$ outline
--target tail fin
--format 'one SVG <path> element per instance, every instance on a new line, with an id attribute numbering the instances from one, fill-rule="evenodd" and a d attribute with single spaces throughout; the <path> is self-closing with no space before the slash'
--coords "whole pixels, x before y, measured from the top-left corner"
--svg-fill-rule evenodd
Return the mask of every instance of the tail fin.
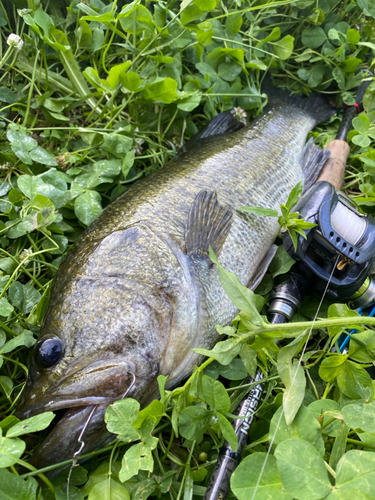
<path id="1" fill-rule="evenodd" d="M 293 95 L 288 91 L 277 88 L 272 85 L 270 78 L 266 78 L 261 89 L 267 94 L 269 103 L 267 107 L 282 106 L 290 106 L 302 109 L 315 120 L 315 125 L 319 123 L 327 120 L 337 112 L 336 108 L 330 104 L 328 100 L 323 96 L 313 93 L 308 96 Z"/>

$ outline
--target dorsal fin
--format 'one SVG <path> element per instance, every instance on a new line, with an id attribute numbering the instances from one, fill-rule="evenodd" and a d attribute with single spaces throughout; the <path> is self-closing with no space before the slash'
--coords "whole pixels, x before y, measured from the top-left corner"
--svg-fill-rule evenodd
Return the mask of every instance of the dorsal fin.
<path id="1" fill-rule="evenodd" d="M 224 134 L 229 134 L 243 128 L 246 124 L 246 112 L 240 108 L 233 108 L 232 110 L 226 111 L 218 114 L 201 130 L 183 145 L 183 151 L 187 151 L 197 147 L 197 145 L 208 140 Z"/>
<path id="2" fill-rule="evenodd" d="M 312 137 L 306 144 L 304 148 L 301 153 L 299 161 L 302 168 L 305 179 L 304 182 L 304 192 L 314 184 L 321 170 L 328 159 L 330 155 L 330 151 L 327 149 L 322 149 L 318 146 L 313 143 Z"/>
<path id="3" fill-rule="evenodd" d="M 232 218 L 232 209 L 227 206 L 221 206 L 214 191 L 202 190 L 195 199 L 191 207 L 189 212 L 185 234 L 186 250 L 188 254 L 194 254 L 198 253 L 208 255 L 210 245 L 217 255 L 220 251 L 226 238 L 230 229 Z"/>

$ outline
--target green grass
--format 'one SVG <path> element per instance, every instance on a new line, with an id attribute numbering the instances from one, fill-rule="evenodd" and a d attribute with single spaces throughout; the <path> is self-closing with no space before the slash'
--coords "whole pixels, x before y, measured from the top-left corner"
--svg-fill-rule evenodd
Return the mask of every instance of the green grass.
<path id="1" fill-rule="evenodd" d="M 316 90 L 334 100 L 339 109 L 354 102 L 359 68 L 371 66 L 375 50 L 375 5 L 372 0 L 348 1 L 317 0 L 269 1 L 214 0 L 135 2 L 116 1 L 0 0 L 0 428 L 5 438 L 0 438 L 0 498 L 59 500 L 66 497 L 66 473 L 51 482 L 27 463 L 51 418 L 48 413 L 32 424 L 27 434 L 14 434 L 18 420 L 13 415 L 27 375 L 28 358 L 43 321 L 53 276 L 67 251 L 101 211 L 138 179 L 159 168 L 177 155 L 182 145 L 218 113 L 240 105 L 250 120 L 260 114 L 268 99 L 260 85 L 268 72 L 276 85 L 304 95 Z M 357 360 L 373 363 L 373 326 L 363 330 L 352 343 L 349 360 L 330 353 L 338 334 L 332 325 L 342 325 L 350 312 L 343 306 L 323 306 L 321 317 L 328 316 L 310 343 L 302 364 L 308 385 L 298 388 L 304 407 L 296 414 L 293 431 L 280 416 L 283 391 L 293 370 L 300 370 L 287 359 L 300 356 L 307 322 L 314 314 L 318 302 L 308 296 L 300 312 L 299 323 L 280 335 L 286 338 L 300 336 L 301 342 L 279 350 L 273 345 L 274 331 L 258 322 L 261 299 L 248 295 L 254 330 L 249 334 L 249 318 L 242 314 L 235 323 L 226 346 L 226 358 L 216 350 L 183 386 L 166 392 L 161 403 L 152 403 L 149 431 L 136 429 L 150 464 L 127 478 L 121 466 L 124 454 L 131 455 L 133 447 L 120 441 L 89 455 L 96 458 L 73 470 L 69 499 L 163 498 L 174 500 L 202 497 L 224 436 L 236 445 L 229 421 L 242 395 L 250 388 L 245 379 L 259 365 L 270 371 L 265 399 L 257 415 L 243 464 L 232 480 L 237 498 L 250 498 L 257 483 L 247 472 L 258 466 L 274 435 L 274 448 L 265 469 L 276 485 L 272 498 L 279 500 L 282 487 L 295 499 L 367 497 L 375 491 L 375 425 L 374 386 Z M 365 113 L 355 120 L 349 135 L 351 150 L 344 188 L 364 213 L 374 214 L 375 141 L 375 84 L 371 85 L 364 98 Z M 287 272 L 288 260 L 281 250 L 259 288 L 267 303 L 272 286 L 283 279 L 278 271 Z M 302 475 L 307 479 L 303 490 L 288 477 L 300 477 L 291 467 L 291 456 L 301 463 L 314 455 L 320 489 L 314 489 L 315 480 L 307 469 Z M 342 114 L 312 131 L 315 142 L 323 147 L 335 137 Z M 10 34 L 21 36 L 23 48 L 6 45 Z M 255 333 L 265 340 L 258 350 L 248 346 Z M 275 428 L 280 426 L 290 439 L 282 444 Z M 127 412 L 135 402 L 127 400 L 121 403 Z M 336 484 L 338 496 L 331 496 L 331 481 Z M 221 401 L 218 407 L 211 399 L 212 392 Z M 331 412 L 318 421 L 320 409 Z M 358 455 L 365 444 L 368 455 Z M 370 473 L 362 479 L 366 467 Z"/>

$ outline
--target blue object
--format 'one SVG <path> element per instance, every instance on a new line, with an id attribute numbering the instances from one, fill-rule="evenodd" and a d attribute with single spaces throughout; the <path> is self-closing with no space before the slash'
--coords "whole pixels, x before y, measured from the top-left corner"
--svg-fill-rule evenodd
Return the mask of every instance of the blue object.
<path id="1" fill-rule="evenodd" d="M 338 344 L 340 352 L 341 354 L 347 346 L 350 340 L 350 335 L 357 332 L 359 330 L 353 329 L 348 334 L 344 333 L 339 337 Z M 365 314 L 365 312 L 368 317 L 372 317 L 375 316 L 375 305 L 373 305 L 369 308 L 363 309 L 359 308 L 357 311 L 361 316 Z M 367 313 L 369 310 L 368 315 Z"/>

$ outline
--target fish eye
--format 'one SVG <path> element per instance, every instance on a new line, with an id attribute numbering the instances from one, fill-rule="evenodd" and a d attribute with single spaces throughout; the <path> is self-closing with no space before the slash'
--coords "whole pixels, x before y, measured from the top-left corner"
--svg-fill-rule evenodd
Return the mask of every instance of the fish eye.
<path id="1" fill-rule="evenodd" d="M 53 366 L 60 360 L 63 353 L 63 345 L 61 340 L 56 336 L 51 336 L 39 342 L 36 347 L 36 360 L 42 368 L 49 368 Z"/>

